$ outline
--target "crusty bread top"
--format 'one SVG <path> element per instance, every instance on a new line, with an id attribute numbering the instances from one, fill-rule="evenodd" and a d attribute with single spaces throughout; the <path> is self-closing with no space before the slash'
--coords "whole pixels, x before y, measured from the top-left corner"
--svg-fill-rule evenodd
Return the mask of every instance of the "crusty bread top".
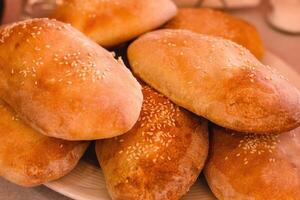
<path id="1" fill-rule="evenodd" d="M 47 137 L 37 132 L 22 122 L 16 114 L 4 103 L 0 100 L 0 176 L 1 176 L 16 184 L 24 186 L 34 186 L 57 179 L 65 175 L 74 168 L 86 149 L 89 143 L 87 142 L 73 142 Z"/>
<path id="2" fill-rule="evenodd" d="M 271 68 L 260 63 L 248 50 L 233 42 L 221 38 L 198 34 L 187 30 L 170 30 L 166 29 L 148 33 L 142 36 L 131 44 L 128 49 L 128 56 L 130 64 L 135 74 L 150 85 L 165 95 L 177 104 L 224 127 L 243 132 L 260 133 L 277 133 L 287 131 L 299 126 L 300 122 L 300 94 L 299 90 L 290 84 L 286 79 Z"/>
<path id="3" fill-rule="evenodd" d="M 300 199 L 300 128 L 278 135 L 259 135 L 249 134 L 245 135 L 218 127 L 214 127 L 211 134 L 210 155 L 205 170 L 205 175 L 212 190 L 219 200 L 237 199 L 248 199 L 263 200 L 270 199 L 295 200 Z"/>
<path id="4" fill-rule="evenodd" d="M 176 5 L 170 0 L 161 0 L 157 1 L 149 0 L 102 0 L 64 0 L 62 4 L 57 8 L 51 16 L 52 17 L 64 22 L 70 23 L 102 46 L 109 47 L 114 46 L 134 38 L 141 34 L 156 28 L 162 25 L 175 15 L 177 11 Z"/>
<path id="5" fill-rule="evenodd" d="M 70 26 L 56 20 L 42 19 L 33 19 L 6 26 L 0 30 L 0 97 L 14 109 L 23 120 L 39 131 L 46 135 L 70 140 L 87 140 L 111 137 L 122 134 L 130 129 L 138 118 L 142 102 L 141 88 L 139 84 L 122 62 L 118 61 L 107 51 Z"/>
<path id="6" fill-rule="evenodd" d="M 197 117 L 174 104 L 164 96 L 160 94 L 148 86 L 143 86 L 144 101 L 140 117 L 138 121 L 133 128 L 128 133 L 114 138 L 97 141 L 96 148 L 96 152 L 106 179 L 107 187 L 111 195 L 112 199 L 138 199 L 143 200 L 178 199 L 184 194 L 195 181 L 201 171 L 207 156 L 208 146 L 208 138 L 207 121 Z"/>
<path id="7" fill-rule="evenodd" d="M 207 8 L 181 8 L 176 16 L 170 21 L 166 24 L 165 28 L 178 29 L 187 29 L 193 31 L 197 33 L 205 34 L 222 37 L 233 41 L 245 47 L 259 59 L 262 59 L 264 52 L 264 48 L 259 34 L 254 26 L 245 21 L 234 16 L 228 14 L 224 12 L 211 9 Z"/>

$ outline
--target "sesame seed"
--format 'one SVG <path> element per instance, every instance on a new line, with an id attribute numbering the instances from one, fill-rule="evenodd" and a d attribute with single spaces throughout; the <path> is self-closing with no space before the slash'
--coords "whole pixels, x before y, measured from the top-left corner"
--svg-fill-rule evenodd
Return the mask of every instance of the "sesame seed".
<path id="1" fill-rule="evenodd" d="M 139 142 L 131 143 L 126 149 L 126 146 L 124 150 L 129 159 L 134 161 L 138 160 L 142 158 L 147 158 L 153 155 L 155 155 L 152 161 L 155 163 L 158 159 L 162 160 L 166 160 L 170 161 L 172 159 L 168 153 L 168 147 L 176 137 L 176 135 L 169 132 L 166 130 L 176 127 L 176 122 L 178 115 L 179 117 L 180 109 L 176 105 L 171 102 L 165 97 L 158 93 L 148 86 L 144 86 L 143 89 L 144 97 L 144 101 L 142 107 L 142 111 L 136 125 L 142 128 L 140 135 L 143 145 Z M 147 91 L 151 93 L 147 96 Z M 118 141 L 126 140 L 123 138 Z"/>

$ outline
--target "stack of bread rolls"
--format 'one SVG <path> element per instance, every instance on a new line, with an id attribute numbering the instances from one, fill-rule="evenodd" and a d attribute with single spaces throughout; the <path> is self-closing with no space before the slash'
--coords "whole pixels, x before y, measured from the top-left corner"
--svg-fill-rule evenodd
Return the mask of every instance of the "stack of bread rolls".
<path id="1" fill-rule="evenodd" d="M 171 0 L 154 1 L 88 0 L 64 0 L 49 17 L 57 19 L 33 19 L 1 27 L 0 32 L 0 113 L 0 127 L 3 131 L 0 152 L 0 176 L 18 184 L 28 186 L 38 185 L 61 177 L 73 169 L 87 147 L 90 140 L 97 140 L 95 151 L 106 180 L 107 188 L 112 199 L 154 200 L 179 199 L 189 190 L 203 169 L 210 188 L 218 199 L 299 199 L 300 172 L 298 135 L 300 122 L 300 91 L 270 66 L 266 66 L 259 61 L 263 56 L 263 44 L 254 26 L 223 12 L 200 8 L 178 9 Z M 113 49 L 122 44 L 130 45 L 124 58 L 129 61 L 129 70 L 121 60 L 102 47 Z M 210 144 L 208 140 L 209 131 L 211 135 Z"/>
<path id="2" fill-rule="evenodd" d="M 197 25 L 193 25 L 189 18 L 179 18 L 182 13 L 167 25 L 167 27 L 184 29 L 164 29 L 145 34 L 132 43 L 128 49 L 128 58 L 134 74 L 165 95 L 172 101 L 188 110 L 213 122 L 211 126 L 211 139 L 208 159 L 205 168 L 205 175 L 210 187 L 217 198 L 226 200 L 233 199 L 299 199 L 300 170 L 299 159 L 300 155 L 299 134 L 300 110 L 300 91 L 281 75 L 269 66 L 265 66 L 251 54 L 249 50 L 231 41 L 211 36 L 219 33 L 204 35 L 196 32 L 211 32 L 210 26 L 202 29 Z M 216 11 L 190 9 L 190 14 L 196 14 L 191 18 L 196 19 L 199 12 L 208 12 L 208 17 Z M 246 40 L 248 36 L 243 34 Z M 178 22 L 182 20 L 182 25 Z"/>

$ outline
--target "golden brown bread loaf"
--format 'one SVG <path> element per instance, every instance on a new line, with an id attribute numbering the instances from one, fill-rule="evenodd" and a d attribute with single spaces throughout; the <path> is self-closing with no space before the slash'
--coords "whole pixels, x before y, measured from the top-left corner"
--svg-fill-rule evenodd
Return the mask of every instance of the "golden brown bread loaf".
<path id="1" fill-rule="evenodd" d="M 132 128 L 138 118 L 142 102 L 142 95 L 140 85 L 124 65 L 113 58 L 111 54 L 70 26 L 54 20 L 42 19 L 33 19 L 13 24 L 0 29 L 0 97 L 18 113 L 20 117 L 37 130 L 46 135 L 71 140 L 87 140 L 111 137 L 125 133 Z"/>
<path id="2" fill-rule="evenodd" d="M 143 86 L 144 101 L 141 114 L 139 119 L 135 126 L 126 134 L 113 138 L 97 141 L 96 146 L 96 153 L 105 177 L 108 191 L 113 199 L 140 200 L 173 200 L 178 199 L 188 191 L 190 187 L 196 180 L 201 171 L 207 156 L 208 146 L 208 138 L 207 121 L 196 117 L 172 103 L 165 97 L 158 93 L 148 86 Z"/>
<path id="3" fill-rule="evenodd" d="M 263 58 L 264 49 L 261 38 L 260 38 L 259 34 L 254 26 L 243 20 L 223 12 L 207 8 L 182 8 L 178 10 L 178 14 L 170 21 L 166 24 L 165 28 L 176 29 L 187 29 L 193 31 L 197 33 L 210 35 L 222 37 L 233 41 L 245 47 L 259 59 Z"/>
<path id="4" fill-rule="evenodd" d="M 162 0 L 158 1 L 148 0 L 112 0 L 108 1 L 90 0 L 64 0 L 62 4 L 57 8 L 51 16 L 52 17 L 61 21 L 71 24 L 89 37 L 103 46 L 108 47 L 114 46 L 132 39 L 146 32 L 159 27 L 169 20 L 171 18 L 176 15 L 177 9 L 175 4 L 170 0 Z"/>
<path id="5" fill-rule="evenodd" d="M 210 120 L 221 126 L 242 132 L 261 133 L 278 133 L 293 129 L 300 125 L 300 92 L 279 74 L 269 67 L 262 64 L 246 49 L 239 45 L 230 41 L 217 37 L 208 36 L 194 33 L 186 30 L 159 30 L 154 32 L 148 33 L 142 36 L 131 44 L 128 49 L 128 56 L 130 64 L 134 72 L 137 76 L 162 93 L 178 105 Z"/>
<path id="6" fill-rule="evenodd" d="M 85 151 L 89 143 L 87 142 L 73 142 L 47 137 L 37 132 L 22 122 L 14 112 L 4 103 L 0 100 L 0 176 L 16 184 L 29 187 L 39 185 L 59 178 L 65 175 L 73 169 Z"/>
<path id="7" fill-rule="evenodd" d="M 300 128 L 278 135 L 256 135 L 252 134 L 242 135 L 238 133 L 215 126 L 212 130 L 209 158 L 205 168 L 205 175 L 211 189 L 218 199 L 223 200 L 249 200 L 253 199 L 258 200 L 296 200 L 300 199 Z"/>

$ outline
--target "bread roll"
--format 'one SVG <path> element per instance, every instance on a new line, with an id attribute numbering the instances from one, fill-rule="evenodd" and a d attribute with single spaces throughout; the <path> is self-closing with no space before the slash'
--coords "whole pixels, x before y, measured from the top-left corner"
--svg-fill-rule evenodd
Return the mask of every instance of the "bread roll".
<path id="1" fill-rule="evenodd" d="M 45 135 L 70 140 L 87 140 L 111 137 L 122 134 L 130 130 L 137 120 L 140 112 L 142 101 L 142 95 L 140 85 L 124 65 L 113 58 L 111 54 L 70 26 L 54 20 L 42 19 L 33 19 L 13 24 L 0 29 L 0 97 L 18 113 L 20 117 L 37 130 Z"/>
<path id="2" fill-rule="evenodd" d="M 241 46 L 230 41 L 215 37 L 198 34 L 185 30 L 160 30 L 143 35 L 129 46 L 128 53 L 129 62 L 135 74 L 156 89 L 165 95 L 177 104 L 224 127 L 243 132 L 260 133 L 274 133 L 286 131 L 299 126 L 300 122 L 300 92 L 279 74 L 269 67 L 262 64 L 247 50 Z"/>
<path id="3" fill-rule="evenodd" d="M 91 0 L 64 0 L 62 4 L 55 10 L 51 17 L 71 24 L 89 37 L 103 46 L 107 47 L 111 47 L 135 38 L 141 34 L 156 28 L 162 25 L 174 16 L 176 15 L 177 9 L 175 4 L 170 0 L 162 0 L 158 1 L 148 0 L 111 0 L 107 1 Z"/>
<path id="4" fill-rule="evenodd" d="M 205 168 L 205 175 L 209 185 L 216 197 L 221 200 L 226 200 L 239 199 L 248 200 L 252 199 L 259 200 L 295 200 L 300 199 L 300 128 L 278 135 L 258 135 L 250 134 L 244 135 L 218 127 L 213 127 L 212 133 L 209 158 Z"/>
<path id="5" fill-rule="evenodd" d="M 166 98 L 149 87 L 143 87 L 144 101 L 141 114 L 139 119 L 135 126 L 127 133 L 121 136 L 114 138 L 96 141 L 96 153 L 105 177 L 107 188 L 112 199 L 157 200 L 171 200 L 178 199 L 188 191 L 190 187 L 196 180 L 202 169 L 207 156 L 208 146 L 208 137 L 207 124 L 206 120 L 200 119 L 175 105 Z"/>
<path id="6" fill-rule="evenodd" d="M 243 20 L 223 12 L 207 8 L 181 8 L 178 12 L 177 16 L 172 19 L 166 26 L 166 28 L 177 29 L 187 29 L 198 33 L 222 37 L 233 41 L 245 47 L 259 59 L 263 57 L 264 48 L 263 47 L 262 41 L 255 27 Z"/>
<path id="7" fill-rule="evenodd" d="M 89 143 L 87 142 L 72 142 L 48 137 L 40 134 L 22 122 L 14 112 L 4 103 L 0 101 L 0 162 L 0 176 L 16 184 L 23 186 L 34 186 L 57 179 L 65 175 L 73 169 L 85 151 Z"/>

